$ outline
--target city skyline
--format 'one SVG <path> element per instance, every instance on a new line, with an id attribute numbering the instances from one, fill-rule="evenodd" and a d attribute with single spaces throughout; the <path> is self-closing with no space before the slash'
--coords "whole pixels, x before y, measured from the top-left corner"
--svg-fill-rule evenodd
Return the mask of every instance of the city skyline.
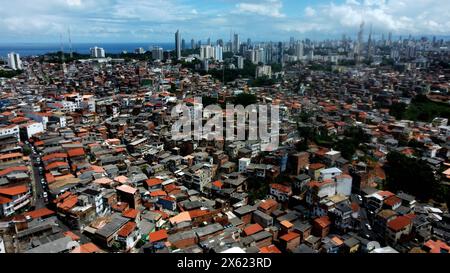
<path id="1" fill-rule="evenodd" d="M 172 42 L 174 30 L 179 29 L 183 39 L 205 39 L 209 37 L 212 41 L 221 38 L 225 41 L 232 39 L 232 33 L 239 33 L 240 37 L 255 40 L 285 40 L 291 36 L 300 39 L 308 38 L 315 39 L 338 38 L 344 34 L 350 37 L 355 37 L 362 21 L 368 26 L 372 25 L 374 38 L 392 31 L 394 36 L 407 35 L 419 36 L 424 35 L 448 36 L 450 27 L 449 9 L 450 5 L 447 1 L 429 0 L 414 1 L 406 0 L 400 1 L 370 0 L 358 1 L 354 0 L 336 1 L 323 0 L 316 1 L 268 0 L 259 1 L 241 0 L 189 1 L 185 0 L 151 1 L 66 0 L 36 1 L 34 6 L 24 5 L 22 0 L 2 4 L 5 8 L 0 11 L 0 20 L 5 27 L 0 32 L 0 43 L 17 42 L 58 42 L 61 34 L 67 36 L 69 27 L 73 42 L 102 42 L 141 41 Z"/>

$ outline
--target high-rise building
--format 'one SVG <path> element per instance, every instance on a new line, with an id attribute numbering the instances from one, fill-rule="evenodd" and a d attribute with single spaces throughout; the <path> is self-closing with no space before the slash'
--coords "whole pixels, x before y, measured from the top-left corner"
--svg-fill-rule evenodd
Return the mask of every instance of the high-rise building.
<path id="1" fill-rule="evenodd" d="M 235 32 L 233 42 L 233 47 L 232 49 L 233 53 L 239 53 L 240 45 L 240 43 L 239 34 L 236 34 Z"/>
<path id="2" fill-rule="evenodd" d="M 152 59 L 155 60 L 163 60 L 164 56 L 163 48 L 155 46 L 154 48 L 153 46 L 152 53 Z"/>
<path id="3" fill-rule="evenodd" d="M 272 76 L 272 72 L 271 67 L 270 65 L 261 65 L 263 66 L 258 66 L 256 67 L 255 76 L 257 78 L 261 77 L 266 76 L 270 78 Z"/>
<path id="4" fill-rule="evenodd" d="M 145 49 L 141 47 L 136 49 L 135 48 L 135 53 L 138 54 L 144 54 L 145 53 Z"/>
<path id="5" fill-rule="evenodd" d="M 202 45 L 200 48 L 200 59 L 202 60 L 209 59 L 214 57 L 214 48 L 208 45 Z"/>
<path id="6" fill-rule="evenodd" d="M 223 48 L 220 46 L 213 46 L 215 47 L 208 45 L 202 45 L 200 49 L 200 59 L 204 60 L 209 59 L 213 59 L 218 61 L 222 61 L 223 59 Z"/>
<path id="7" fill-rule="evenodd" d="M 195 44 L 195 40 L 193 39 L 191 39 L 191 49 L 195 49 L 196 48 Z"/>
<path id="8" fill-rule="evenodd" d="M 12 52 L 8 54 L 8 65 L 11 69 L 16 70 L 20 70 L 24 67 L 22 67 L 22 62 L 18 53 Z"/>
<path id="9" fill-rule="evenodd" d="M 295 44 L 295 55 L 299 61 L 300 60 L 303 58 L 304 54 L 304 47 L 303 42 L 300 41 Z"/>
<path id="10" fill-rule="evenodd" d="M 223 59 L 223 47 L 219 45 L 216 45 L 214 48 L 214 59 L 217 61 L 222 61 Z"/>
<path id="11" fill-rule="evenodd" d="M 90 49 L 91 57 L 96 58 L 105 58 L 105 50 L 102 48 L 95 46 L 95 47 Z"/>
<path id="12" fill-rule="evenodd" d="M 185 39 L 182 39 L 181 48 L 183 50 L 187 49 L 186 48 Z"/>
<path id="13" fill-rule="evenodd" d="M 238 69 L 243 69 L 244 67 L 244 58 L 241 56 L 237 56 L 237 65 Z"/>
<path id="14" fill-rule="evenodd" d="M 224 45 L 224 43 L 222 39 L 218 39 L 216 42 L 216 45 L 223 47 Z"/>
<path id="15" fill-rule="evenodd" d="M 176 55 L 177 59 L 180 59 L 181 57 L 181 35 L 178 29 L 175 34 L 175 45 Z"/>

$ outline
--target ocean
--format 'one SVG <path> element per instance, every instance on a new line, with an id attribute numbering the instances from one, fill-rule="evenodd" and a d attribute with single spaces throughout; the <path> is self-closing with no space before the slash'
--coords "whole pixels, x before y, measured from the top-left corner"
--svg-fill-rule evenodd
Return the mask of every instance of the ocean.
<path id="1" fill-rule="evenodd" d="M 141 47 L 148 51 L 154 46 L 162 47 L 165 50 L 174 50 L 174 43 L 73 43 L 72 45 L 73 51 L 82 54 L 89 54 L 92 47 L 96 46 L 104 48 L 106 53 L 120 53 L 124 51 L 131 53 L 136 49 Z M 21 57 L 41 55 L 51 52 L 55 52 L 60 51 L 61 44 L 55 43 L 0 43 L 0 57 L 6 58 L 8 53 L 13 52 L 19 53 Z M 69 44 L 64 44 L 63 48 L 64 52 L 69 52 Z"/>

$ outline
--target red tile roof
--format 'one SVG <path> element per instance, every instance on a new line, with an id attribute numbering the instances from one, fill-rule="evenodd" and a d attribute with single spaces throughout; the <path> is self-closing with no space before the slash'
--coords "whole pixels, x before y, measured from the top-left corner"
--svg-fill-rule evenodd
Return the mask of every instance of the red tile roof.
<path id="1" fill-rule="evenodd" d="M 136 219 L 137 216 L 139 212 L 138 210 L 131 208 L 128 209 L 122 212 L 122 216 L 127 217 L 125 218 Z"/>
<path id="2" fill-rule="evenodd" d="M 12 172 L 22 171 L 23 172 L 27 172 L 29 170 L 28 167 L 24 166 L 19 166 L 15 167 L 10 167 L 5 169 L 1 171 L 0 172 L 0 177 L 7 175 Z"/>
<path id="3" fill-rule="evenodd" d="M 390 221 L 387 224 L 390 229 L 396 232 L 401 230 L 406 227 L 412 223 L 411 219 L 405 216 L 400 216 Z"/>
<path id="4" fill-rule="evenodd" d="M 34 219 L 38 218 L 42 218 L 42 217 L 54 215 L 55 213 L 54 211 L 50 210 L 47 208 L 43 208 L 32 211 L 26 212 L 22 215 L 27 216 L 28 216 Z"/>
<path id="5" fill-rule="evenodd" d="M 153 232 L 152 231 L 149 235 L 149 241 L 153 243 L 156 242 L 164 240 L 166 240 L 168 237 L 167 231 L 165 229 L 161 229 L 161 230 Z"/>
<path id="6" fill-rule="evenodd" d="M 26 193 L 27 191 L 28 193 L 28 187 L 25 185 L 18 185 L 20 186 L 16 186 L 10 187 L 0 188 L 0 194 L 8 196 L 14 196 Z"/>
<path id="7" fill-rule="evenodd" d="M 71 238 L 74 241 L 79 241 L 80 239 L 80 237 L 71 231 L 67 231 L 63 233 L 65 234 L 64 235 Z"/>
<path id="8" fill-rule="evenodd" d="M 259 224 L 255 223 L 257 224 L 253 224 L 245 228 L 243 231 L 246 236 L 250 236 L 250 235 L 254 234 L 263 230 L 263 226 L 262 228 Z"/>
<path id="9" fill-rule="evenodd" d="M 286 242 L 288 242 L 299 237 L 301 235 L 295 232 L 290 232 L 280 237 L 280 240 L 282 240 Z"/>
<path id="10" fill-rule="evenodd" d="M 271 188 L 276 190 L 280 192 L 289 193 L 291 192 L 291 187 L 280 184 L 270 184 L 270 186 Z"/>
<path id="11" fill-rule="evenodd" d="M 324 228 L 330 225 L 331 224 L 330 220 L 328 216 L 321 216 L 323 217 L 319 217 L 315 219 L 314 218 L 314 222 L 318 224 L 320 227 Z"/>
<path id="12" fill-rule="evenodd" d="M 152 192 L 151 191 L 150 196 L 154 197 L 159 196 L 166 196 L 167 194 L 165 191 L 161 190 L 157 190 Z"/>
<path id="13" fill-rule="evenodd" d="M 442 253 L 444 252 L 449 253 L 450 251 L 450 246 L 448 245 L 444 242 L 440 240 L 435 241 L 431 240 L 429 240 L 423 244 L 423 245 L 429 249 L 429 253 Z"/>
<path id="14" fill-rule="evenodd" d="M 10 153 L 6 154 L 0 154 L 0 160 L 6 159 L 17 158 L 21 157 L 24 155 L 21 153 Z"/>
<path id="15" fill-rule="evenodd" d="M 276 253 L 278 254 L 283 253 L 274 245 L 270 245 L 269 246 L 261 247 L 260 250 L 259 254 L 260 253 Z"/>
<path id="16" fill-rule="evenodd" d="M 101 252 L 100 248 L 93 243 L 87 243 L 75 248 L 71 253 L 96 253 Z"/>
<path id="17" fill-rule="evenodd" d="M 384 204 L 385 204 L 392 207 L 393 206 L 397 204 L 401 203 L 401 199 L 398 197 L 394 195 L 395 196 L 391 196 L 384 200 Z"/>
<path id="18" fill-rule="evenodd" d="M 137 226 L 135 222 L 128 222 L 119 230 L 118 235 L 118 236 L 127 238 L 135 229 L 136 227 Z"/>
<path id="19" fill-rule="evenodd" d="M 74 148 L 76 149 L 71 149 L 67 152 L 69 157 L 71 157 L 84 156 L 85 154 L 84 149 L 82 148 Z"/>
<path id="20" fill-rule="evenodd" d="M 67 168 L 69 167 L 68 163 L 64 162 L 56 161 L 57 162 L 53 162 L 46 166 L 45 165 L 45 170 L 50 170 L 61 167 L 65 167 Z"/>
<path id="21" fill-rule="evenodd" d="M 325 165 L 321 163 L 312 163 L 314 164 L 310 164 L 309 167 L 310 170 L 317 170 L 325 167 Z"/>
<path id="22" fill-rule="evenodd" d="M 149 187 L 152 187 L 157 185 L 162 184 L 163 180 L 162 180 L 158 178 L 152 178 L 148 179 L 145 181 Z"/>
<path id="23" fill-rule="evenodd" d="M 65 153 L 51 153 L 53 154 L 49 154 L 42 157 L 42 161 L 47 161 L 52 159 L 61 158 L 67 158 L 67 154 Z"/>
<path id="24" fill-rule="evenodd" d="M 65 198 L 63 202 L 58 204 L 57 207 L 62 209 L 64 210 L 68 210 L 72 208 L 76 205 L 78 201 L 78 197 L 74 195 L 68 196 L 70 197 Z"/>
<path id="25" fill-rule="evenodd" d="M 207 210 L 195 209 L 197 210 L 194 210 L 188 211 L 189 215 L 190 215 L 191 219 L 203 216 L 208 214 L 211 213 Z"/>
<path id="26" fill-rule="evenodd" d="M 223 187 L 223 182 L 222 182 L 219 180 L 212 182 L 212 185 L 220 189 L 221 188 Z"/>
<path id="27" fill-rule="evenodd" d="M 273 207 L 278 205 L 277 201 L 276 201 L 273 199 L 268 199 L 264 201 L 265 202 L 260 203 L 259 208 L 263 209 L 264 210 L 268 210 Z"/>
<path id="28" fill-rule="evenodd" d="M 12 199 L 1 196 L 0 197 L 0 205 L 6 204 L 11 202 L 12 200 Z"/>

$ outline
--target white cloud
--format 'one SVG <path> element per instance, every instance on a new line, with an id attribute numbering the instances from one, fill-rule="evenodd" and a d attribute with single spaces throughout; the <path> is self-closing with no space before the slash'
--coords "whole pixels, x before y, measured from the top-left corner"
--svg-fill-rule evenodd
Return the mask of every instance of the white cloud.
<path id="1" fill-rule="evenodd" d="M 309 6 L 308 5 L 305 9 L 305 15 L 308 17 L 312 17 L 316 15 L 316 10 L 313 8 Z"/>
<path id="2" fill-rule="evenodd" d="M 281 1 L 275 0 L 264 0 L 266 1 L 261 1 L 258 3 L 252 3 L 248 2 L 240 3 L 236 4 L 237 12 L 240 13 L 251 13 L 263 16 L 265 16 L 277 18 L 282 18 L 286 16 L 286 15 L 281 12 L 282 6 L 283 6 Z"/>

